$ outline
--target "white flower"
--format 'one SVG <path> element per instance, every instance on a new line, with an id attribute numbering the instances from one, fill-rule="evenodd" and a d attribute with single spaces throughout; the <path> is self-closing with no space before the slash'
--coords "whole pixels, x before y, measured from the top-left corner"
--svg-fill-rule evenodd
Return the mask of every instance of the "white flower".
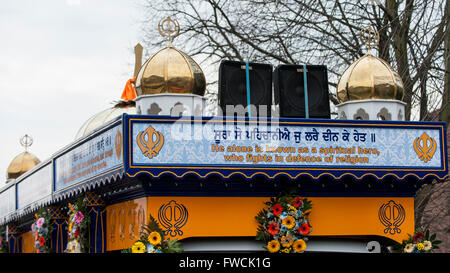
<path id="1" fill-rule="evenodd" d="M 415 249 L 414 248 L 413 244 L 410 243 L 406 245 L 404 249 L 404 252 L 409 253 L 413 253 L 411 252 Z"/>
<path id="2" fill-rule="evenodd" d="M 147 253 L 154 253 L 155 251 L 153 245 L 149 244 L 147 246 Z"/>
<path id="3" fill-rule="evenodd" d="M 432 243 L 429 241 L 424 241 L 423 243 L 424 247 L 424 251 L 428 251 L 431 250 L 432 246 Z"/>

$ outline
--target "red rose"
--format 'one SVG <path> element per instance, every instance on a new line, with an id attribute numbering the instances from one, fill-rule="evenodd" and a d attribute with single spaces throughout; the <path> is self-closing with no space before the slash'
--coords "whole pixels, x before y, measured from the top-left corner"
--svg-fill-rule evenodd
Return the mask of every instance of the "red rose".
<path id="1" fill-rule="evenodd" d="M 296 208 L 299 208 L 297 207 L 301 206 L 302 202 L 303 199 L 301 197 L 297 197 L 293 200 L 295 201 L 291 204 Z"/>
<path id="2" fill-rule="evenodd" d="M 416 244 L 419 240 L 420 242 L 422 239 L 423 241 L 424 235 L 422 232 L 418 232 L 414 235 L 413 240 Z"/>
<path id="3" fill-rule="evenodd" d="M 308 224 L 304 223 L 300 226 L 300 227 L 298 231 L 301 235 L 306 235 L 310 232 L 310 228 Z"/>
<path id="4" fill-rule="evenodd" d="M 272 235 L 276 235 L 278 233 L 279 229 L 278 225 L 277 223 L 272 221 L 271 223 L 270 221 L 268 228 L 268 232 Z"/>
<path id="5" fill-rule="evenodd" d="M 279 216 L 283 210 L 282 206 L 280 204 L 276 204 L 272 207 L 272 211 L 275 216 Z"/>
<path id="6" fill-rule="evenodd" d="M 43 237 L 39 237 L 39 244 L 41 247 L 44 246 L 45 240 L 45 238 Z"/>
<path id="7" fill-rule="evenodd" d="M 78 237 L 79 233 L 79 227 L 77 227 L 75 231 L 75 232 L 74 236 L 77 237 Z"/>

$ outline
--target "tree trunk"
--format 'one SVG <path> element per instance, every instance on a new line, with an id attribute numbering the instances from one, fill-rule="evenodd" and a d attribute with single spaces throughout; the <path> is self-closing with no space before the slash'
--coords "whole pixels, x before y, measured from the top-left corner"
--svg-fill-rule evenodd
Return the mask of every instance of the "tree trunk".
<path id="1" fill-rule="evenodd" d="M 444 62 L 445 70 L 444 83 L 444 87 L 441 107 L 440 112 L 440 116 L 441 120 L 446 122 L 448 128 L 450 119 L 450 18 L 450 0 L 446 1 L 445 15 L 447 19 L 446 24 L 444 35 L 445 35 L 444 40 Z"/>
<path id="2" fill-rule="evenodd" d="M 391 23 L 394 53 L 397 65 L 397 69 L 404 83 L 404 101 L 406 104 L 405 119 L 410 121 L 412 99 L 413 95 L 413 85 L 409 65 L 407 46 L 408 37 L 407 36 L 409 30 L 411 9 L 413 6 L 413 0 L 407 0 L 405 6 L 404 18 L 400 21 L 399 14 L 399 3 L 394 0 L 386 0 L 386 11 Z"/>
<path id="3" fill-rule="evenodd" d="M 419 72 L 422 73 L 420 80 L 420 120 L 423 121 L 428 119 L 428 103 L 427 86 L 427 82 L 428 74 L 424 72 Z"/>

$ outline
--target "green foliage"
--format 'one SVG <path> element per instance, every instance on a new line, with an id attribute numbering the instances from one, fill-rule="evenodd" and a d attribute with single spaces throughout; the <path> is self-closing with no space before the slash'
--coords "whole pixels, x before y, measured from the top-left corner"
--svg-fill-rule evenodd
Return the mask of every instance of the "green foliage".
<path id="1" fill-rule="evenodd" d="M 150 219 L 147 225 L 142 226 L 141 236 L 140 237 L 140 241 L 144 243 L 145 244 L 150 233 L 154 231 L 158 232 L 160 234 L 162 242 L 163 240 L 164 242 L 164 231 L 160 228 L 159 224 L 155 218 L 151 215 L 150 214 Z"/>
<path id="2" fill-rule="evenodd" d="M 80 249 L 82 253 L 88 253 L 90 249 L 89 238 L 89 228 L 91 221 L 87 208 L 85 204 L 86 201 L 84 197 L 81 197 L 73 204 L 71 208 L 68 212 L 69 216 L 69 227 L 70 231 L 68 231 L 69 239 L 69 243 L 70 241 L 74 242 L 78 237 L 78 242 L 80 245 Z M 79 211 L 83 215 L 83 219 L 80 223 L 76 223 L 75 216 Z M 78 228 L 78 234 L 75 232 Z"/>
<path id="3" fill-rule="evenodd" d="M 161 228 L 157 220 L 151 215 L 148 217 L 150 218 L 149 223 L 141 227 L 140 239 L 136 242 L 142 242 L 146 247 L 148 252 L 149 248 L 153 249 L 156 253 L 160 252 L 165 253 L 179 253 L 183 252 L 181 244 L 177 239 L 173 240 L 169 238 L 166 239 L 164 235 L 165 233 Z M 157 232 L 161 238 L 161 242 L 155 246 L 151 245 L 148 238 L 152 232 Z M 121 250 L 121 253 L 132 253 L 132 249 Z"/>
<path id="4" fill-rule="evenodd" d="M 51 222 L 51 216 L 47 208 L 41 207 L 35 215 L 36 218 L 34 223 L 35 229 L 34 234 L 38 233 L 37 239 L 39 240 L 39 238 L 43 237 L 45 241 L 43 246 L 39 246 L 39 241 L 35 242 L 35 249 L 36 249 L 41 253 L 53 253 L 54 251 L 51 246 L 51 238 L 53 230 L 53 228 Z M 38 219 L 41 219 L 39 218 L 44 218 L 44 222 L 41 228 L 37 229 L 36 224 Z"/>
<path id="5" fill-rule="evenodd" d="M 312 206 L 312 202 L 306 198 L 302 198 L 295 195 L 295 191 L 291 191 L 290 193 L 275 197 L 271 197 L 268 201 L 264 203 L 266 207 L 260 210 L 255 217 L 255 219 L 258 223 L 255 239 L 262 241 L 266 244 L 263 248 L 268 249 L 267 244 L 271 241 L 276 241 L 283 242 L 286 238 L 290 238 L 296 241 L 302 239 L 306 242 L 307 236 L 311 231 L 308 219 Z M 286 246 L 282 247 L 279 251 L 288 253 L 294 250 L 287 243 Z M 289 216 L 293 218 L 294 223 L 284 225 L 283 219 Z M 306 229 L 301 229 L 299 228 L 307 225 Z"/>
<path id="6" fill-rule="evenodd" d="M 420 253 L 432 252 L 434 249 L 438 249 L 439 245 L 442 241 L 436 239 L 436 234 L 430 234 L 429 230 L 424 231 L 422 228 L 418 228 L 414 234 L 415 235 L 408 234 L 408 239 L 402 241 L 402 244 L 396 244 L 391 247 L 394 252 Z M 428 245 L 426 244 L 431 243 L 431 249 L 421 248 L 424 245 Z"/>

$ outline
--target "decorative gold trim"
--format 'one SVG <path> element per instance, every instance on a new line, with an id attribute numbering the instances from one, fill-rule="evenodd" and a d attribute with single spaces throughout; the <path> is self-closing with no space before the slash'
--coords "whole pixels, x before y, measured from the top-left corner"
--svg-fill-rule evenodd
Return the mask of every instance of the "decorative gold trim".
<path id="1" fill-rule="evenodd" d="M 434 174 L 428 174 L 421 178 L 417 175 L 413 174 L 407 174 L 401 178 L 397 175 L 392 173 L 385 174 L 380 178 L 376 175 L 372 173 L 366 173 L 359 178 L 355 175 L 351 173 L 345 173 L 338 177 L 335 176 L 329 173 L 323 173 L 316 177 L 308 173 L 301 173 L 295 176 L 295 178 L 303 174 L 309 175 L 313 178 L 316 179 L 321 176 L 327 174 L 332 176 L 337 179 L 339 179 L 345 175 L 351 175 L 358 179 L 360 179 L 367 175 L 372 175 L 380 179 L 388 175 L 393 175 L 401 180 L 408 175 L 413 175 L 420 179 L 424 178 L 431 175 L 443 180 L 450 175 L 448 174 L 442 177 L 442 178 Z M 281 174 L 285 174 L 292 178 L 292 176 L 286 173 L 282 172 L 272 176 L 270 176 L 265 173 L 259 172 L 249 176 L 246 175 L 241 172 L 234 172 L 230 175 L 226 176 L 218 172 L 210 172 L 204 176 L 202 176 L 194 171 L 187 172 L 180 176 L 177 175 L 169 171 L 165 171 L 156 176 L 146 171 L 140 171 L 133 175 L 127 174 L 130 177 L 134 177 L 141 172 L 146 172 L 150 174 L 154 177 L 158 177 L 164 173 L 172 173 L 177 177 L 181 177 L 188 173 L 194 173 L 203 178 L 212 173 L 219 173 L 222 177 L 227 178 L 234 174 L 238 173 L 243 174 L 246 178 L 250 178 L 257 174 L 264 174 L 269 178 L 273 178 Z M 395 171 L 445 171 L 446 169 L 445 151 L 444 142 L 442 143 L 443 168 L 441 169 L 426 168 L 422 169 L 395 169 Z M 131 165 L 131 152 L 128 152 L 129 168 L 176 168 L 180 169 L 187 168 L 192 169 L 192 166 L 182 167 L 184 166 L 141 166 Z M 240 170 L 244 169 L 271 170 L 303 170 L 300 168 L 272 168 L 250 167 L 221 167 L 221 169 L 236 169 Z M 264 121 L 260 120 L 256 121 L 246 120 L 247 121 L 233 120 L 227 120 L 225 119 L 220 122 L 245 123 L 270 123 L 270 121 Z M 346 125 L 369 126 L 373 126 L 373 124 L 369 124 L 363 123 L 359 124 L 355 123 L 320 123 L 320 125 Z M 349 170 L 360 171 L 367 171 L 371 170 L 380 171 L 394 171 L 391 169 L 365 169 L 343 168 L 339 168 L 338 171 L 345 171 Z M 130 117 L 128 126 L 131 128 L 131 120 L 150 121 L 174 121 L 170 119 L 153 119 L 131 118 Z M 430 124 L 426 125 L 422 125 L 418 124 L 413 126 L 418 127 L 434 127 L 441 130 L 441 136 L 445 136 L 442 125 L 434 125 Z M 278 121 L 279 124 L 287 123 L 290 124 L 300 124 L 298 125 L 306 124 L 311 125 L 311 123 L 306 122 Z M 389 127 L 411 127 L 411 125 L 405 124 L 389 124 Z M 132 151 L 131 130 L 128 130 L 129 147 L 129 151 Z M 307 168 L 310 170 L 338 170 L 335 168 Z M 195 167 L 198 169 L 217 169 L 217 167 Z M 192 122 L 192 120 L 178 119 L 178 122 L 183 121 Z M 214 122 L 214 120 L 210 120 L 210 122 Z"/>
<path id="2" fill-rule="evenodd" d="M 86 192 L 85 195 L 85 205 L 88 206 L 104 206 L 105 204 L 105 203 L 100 196 L 93 192 Z"/>
<path id="3" fill-rule="evenodd" d="M 68 218 L 66 213 L 63 212 L 61 208 L 61 206 L 55 205 L 56 206 L 52 206 L 48 207 L 48 209 L 50 216 L 52 220 L 65 220 Z"/>

